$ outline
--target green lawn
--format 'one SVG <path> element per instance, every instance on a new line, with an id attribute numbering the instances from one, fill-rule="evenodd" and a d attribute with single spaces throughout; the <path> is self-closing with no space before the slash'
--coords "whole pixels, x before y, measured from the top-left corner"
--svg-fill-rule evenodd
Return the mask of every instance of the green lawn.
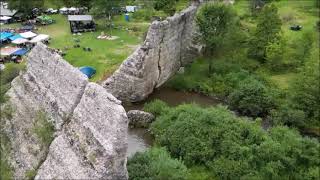
<path id="1" fill-rule="evenodd" d="M 98 23 L 98 32 L 92 32 L 82 33 L 82 35 L 75 35 L 71 34 L 68 22 L 67 21 L 67 17 L 62 15 L 53 15 L 53 17 L 56 21 L 56 24 L 45 26 L 39 29 L 39 33 L 49 34 L 52 38 L 51 42 L 50 47 L 62 49 L 70 49 L 66 51 L 67 54 L 64 58 L 70 63 L 76 67 L 87 66 L 91 66 L 97 69 L 97 73 L 92 79 L 92 81 L 98 81 L 103 80 L 110 74 L 117 69 L 120 64 L 134 51 L 138 44 L 140 44 L 142 40 L 142 36 L 141 33 L 137 33 L 131 32 L 124 30 L 114 29 L 110 30 L 105 28 L 104 29 L 101 21 L 97 21 Z M 119 39 L 113 40 L 101 40 L 97 39 L 97 35 L 98 37 L 103 30 L 107 34 L 120 37 Z M 80 40 L 80 48 L 73 48 L 75 38 Z M 92 50 L 92 52 L 83 51 L 82 47 L 90 47 Z M 122 25 L 120 18 L 116 18 L 115 24 L 118 25 L 117 22 Z M 139 30 L 144 32 L 147 28 L 143 29 Z M 127 23 L 128 28 L 132 23 Z M 149 25 L 145 25 L 146 28 Z"/>
<path id="2" fill-rule="evenodd" d="M 114 19 L 115 28 L 111 30 L 109 28 L 105 28 L 104 21 L 99 19 L 95 22 L 98 23 L 97 32 L 92 32 L 82 33 L 82 35 L 73 35 L 70 31 L 69 23 L 66 16 L 58 14 L 59 15 L 52 15 L 53 19 L 55 19 L 57 23 L 46 26 L 39 26 L 37 32 L 50 35 L 51 39 L 50 47 L 57 48 L 65 50 L 66 54 L 65 59 L 70 63 L 76 67 L 89 66 L 96 68 L 97 72 L 95 76 L 90 80 L 95 81 L 99 81 L 103 80 L 118 68 L 118 67 L 137 47 L 142 41 L 144 32 L 148 30 L 149 23 L 133 21 L 129 22 L 125 22 L 123 16 L 116 16 Z M 115 40 L 101 40 L 97 39 L 103 30 L 107 34 L 120 37 Z M 76 39 L 80 39 L 80 48 L 73 48 Z M 13 27 L 17 27 L 22 26 L 19 24 L 10 24 L 2 27 L 2 28 Z M 91 47 L 92 52 L 83 51 L 82 47 Z"/>

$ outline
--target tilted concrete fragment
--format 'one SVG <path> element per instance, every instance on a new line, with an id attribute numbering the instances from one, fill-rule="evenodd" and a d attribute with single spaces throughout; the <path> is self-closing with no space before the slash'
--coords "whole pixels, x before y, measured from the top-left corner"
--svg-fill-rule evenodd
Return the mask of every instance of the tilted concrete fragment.
<path id="1" fill-rule="evenodd" d="M 11 153 L 8 159 L 11 166 L 13 167 L 15 179 L 22 179 L 26 177 L 27 172 L 40 169 L 36 177 L 40 179 L 54 177 L 61 179 L 71 178 L 74 179 L 89 179 L 93 178 L 112 179 L 127 179 L 127 173 L 126 167 L 127 133 L 128 120 L 124 109 L 119 101 L 109 93 L 101 86 L 94 83 L 89 83 L 86 77 L 76 68 L 72 66 L 65 61 L 57 54 L 52 52 L 43 44 L 38 44 L 29 54 L 27 60 L 27 66 L 26 70 L 13 80 L 11 89 L 7 93 L 10 101 L 6 104 L 11 106 L 13 110 L 13 117 L 5 120 L 5 132 L 10 141 L 11 147 Z M 34 127 L 36 116 L 39 111 L 43 112 L 47 115 L 47 120 L 54 124 L 56 137 L 49 147 L 43 147 L 40 139 L 34 132 Z"/>

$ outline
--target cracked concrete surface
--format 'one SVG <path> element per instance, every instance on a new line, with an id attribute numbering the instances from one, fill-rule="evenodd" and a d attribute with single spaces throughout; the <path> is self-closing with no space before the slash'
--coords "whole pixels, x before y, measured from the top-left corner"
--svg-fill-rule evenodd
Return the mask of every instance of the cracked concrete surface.
<path id="1" fill-rule="evenodd" d="M 154 89 L 159 87 L 162 85 L 178 71 L 180 67 L 192 62 L 195 57 L 199 55 L 199 50 L 200 46 L 194 42 L 194 36 L 196 29 L 194 19 L 200 3 L 194 3 L 186 9 L 163 21 L 154 21 L 149 28 L 145 42 L 130 56 L 124 61 L 116 72 L 102 84 L 109 92 L 119 99 L 123 101 L 135 102 L 144 100 L 148 95 L 152 93 Z"/>
<path id="2" fill-rule="evenodd" d="M 127 141 L 127 131 L 128 121 L 125 110 L 121 105 L 121 102 L 114 97 L 101 86 L 94 83 L 89 83 L 87 78 L 76 68 L 72 66 L 65 61 L 58 55 L 48 50 L 46 46 L 42 44 L 38 44 L 28 55 L 26 71 L 21 73 L 18 77 L 13 80 L 11 89 L 8 92 L 9 100 L 8 104 L 12 106 L 14 110 L 12 119 L 7 119 L 5 127 L 6 133 L 10 140 L 11 144 L 11 153 L 8 159 L 11 166 L 13 167 L 15 179 L 24 179 L 27 172 L 34 170 L 38 171 L 35 179 L 89 179 L 93 177 L 96 179 L 127 179 L 126 161 Z M 47 114 L 48 118 L 54 125 L 56 131 L 55 138 L 51 144 L 47 152 L 47 148 L 43 148 L 40 140 L 33 131 L 35 118 L 38 111 L 43 111 Z"/>

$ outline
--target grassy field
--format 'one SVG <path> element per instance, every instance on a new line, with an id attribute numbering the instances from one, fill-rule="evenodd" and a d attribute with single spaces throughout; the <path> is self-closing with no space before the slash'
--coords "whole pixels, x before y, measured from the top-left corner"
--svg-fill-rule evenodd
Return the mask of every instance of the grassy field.
<path id="1" fill-rule="evenodd" d="M 39 26 L 37 32 L 50 35 L 51 39 L 50 47 L 61 49 L 66 52 L 66 56 L 64 58 L 70 63 L 76 67 L 89 66 L 96 68 L 97 72 L 95 76 L 90 80 L 95 81 L 99 81 L 103 80 L 118 68 L 118 67 L 136 48 L 142 41 L 144 32 L 148 30 L 149 23 L 136 21 L 126 22 L 125 21 L 123 16 L 116 16 L 114 19 L 114 24 L 116 28 L 110 29 L 105 27 L 103 20 L 99 19 L 95 22 L 98 24 L 96 32 L 92 32 L 82 33 L 82 35 L 73 35 L 70 31 L 69 23 L 66 16 L 58 14 L 51 17 L 57 22 L 55 24 L 44 26 Z M 115 40 L 100 40 L 96 38 L 103 32 L 110 35 L 120 37 Z M 10 24 L 1 28 L 13 27 L 15 28 L 21 26 L 20 24 Z M 80 48 L 74 48 L 75 43 L 75 39 L 80 40 Z M 82 47 L 91 47 L 92 52 L 83 51 Z"/>
<path id="2" fill-rule="evenodd" d="M 315 34 L 315 38 L 314 42 L 319 50 L 319 33 L 316 29 L 316 22 L 319 21 L 319 10 L 314 7 L 314 0 L 281 0 L 274 3 L 278 8 L 278 12 L 282 21 L 282 33 L 286 40 L 288 40 L 288 44 L 291 45 L 298 42 L 303 36 L 303 32 L 307 31 L 311 31 Z M 247 18 L 250 11 L 249 9 L 250 7 L 249 1 L 245 0 L 236 1 L 234 6 L 237 12 L 242 19 L 242 23 L 251 31 L 255 28 L 255 22 L 252 18 Z M 296 77 L 296 72 L 297 71 L 293 70 L 288 72 L 284 72 L 281 74 L 275 74 L 271 72 L 266 72 L 271 80 L 281 89 L 286 89 L 290 81 Z M 290 30 L 290 26 L 295 24 L 303 26 L 303 29 L 300 31 L 294 31 Z M 262 67 L 261 71 L 267 68 Z"/>

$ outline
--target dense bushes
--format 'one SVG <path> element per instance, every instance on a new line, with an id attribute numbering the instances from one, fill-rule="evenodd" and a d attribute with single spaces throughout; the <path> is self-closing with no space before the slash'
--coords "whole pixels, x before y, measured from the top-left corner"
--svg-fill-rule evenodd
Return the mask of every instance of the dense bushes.
<path id="1" fill-rule="evenodd" d="M 207 61 L 201 59 L 196 62 L 186 69 L 185 74 L 181 75 L 176 75 L 167 85 L 178 90 L 196 91 L 204 94 L 218 96 L 223 99 L 226 99 L 232 109 L 238 111 L 240 114 L 255 117 L 264 117 L 269 114 L 270 110 L 276 108 L 276 99 L 279 93 L 261 76 L 244 69 L 237 63 L 230 61 L 225 61 L 222 59 L 213 60 L 213 72 L 209 77 L 203 67 L 207 66 L 208 61 Z"/>
<path id="2" fill-rule="evenodd" d="M 314 139 L 304 138 L 299 135 L 295 130 L 291 130 L 286 127 L 275 127 L 266 132 L 262 129 L 259 123 L 254 123 L 247 120 L 237 117 L 224 107 L 220 107 L 203 109 L 195 105 L 182 105 L 175 108 L 170 108 L 164 113 L 157 117 L 157 119 L 152 125 L 151 130 L 155 137 L 157 143 L 167 148 L 173 157 L 180 158 L 190 167 L 195 166 L 205 166 L 212 175 L 214 177 L 221 179 L 307 179 L 314 179 L 319 177 L 319 169 L 320 161 L 318 157 L 319 142 Z"/>
<path id="3" fill-rule="evenodd" d="M 129 173 L 129 179 L 133 180 L 150 179 L 160 179 L 181 180 L 186 179 L 188 175 L 188 171 L 185 165 L 181 161 L 171 158 L 168 152 L 163 148 L 152 148 L 147 151 L 143 153 L 137 152 L 133 157 L 128 160 L 127 168 Z"/>

